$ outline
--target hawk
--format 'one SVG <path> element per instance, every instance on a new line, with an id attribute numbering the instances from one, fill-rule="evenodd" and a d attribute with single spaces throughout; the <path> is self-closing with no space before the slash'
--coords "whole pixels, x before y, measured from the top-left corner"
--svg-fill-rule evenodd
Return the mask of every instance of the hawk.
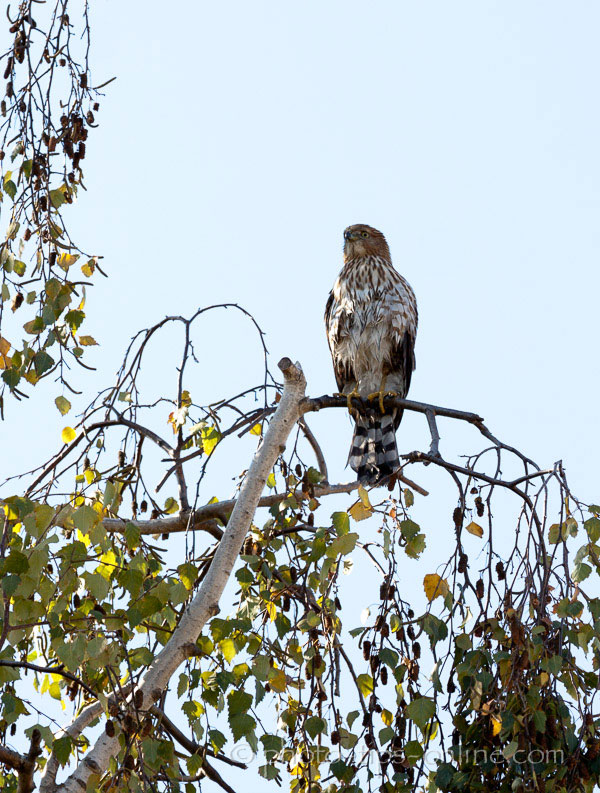
<path id="1" fill-rule="evenodd" d="M 348 397 L 348 407 L 355 419 L 355 428 L 348 462 L 362 484 L 373 485 L 383 484 L 400 466 L 396 442 L 396 432 L 402 417 L 402 409 L 393 408 L 388 414 L 384 409 L 383 398 L 387 393 L 406 398 L 415 364 L 414 350 L 418 318 L 416 299 L 411 286 L 392 266 L 389 248 L 383 233 L 367 225 L 359 224 L 348 227 L 344 233 L 344 265 L 329 295 L 325 313 L 326 330 L 338 389 Z M 373 405 L 363 404 L 355 410 L 350 401 L 354 395 Z"/>

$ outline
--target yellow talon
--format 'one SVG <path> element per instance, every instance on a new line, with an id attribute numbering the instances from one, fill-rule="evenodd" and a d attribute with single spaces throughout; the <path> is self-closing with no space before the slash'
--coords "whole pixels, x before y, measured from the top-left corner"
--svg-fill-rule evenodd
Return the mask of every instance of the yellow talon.
<path id="1" fill-rule="evenodd" d="M 367 396 L 367 401 L 372 401 L 378 398 L 379 407 L 382 414 L 386 413 L 385 412 L 384 404 L 383 399 L 387 396 L 395 397 L 399 395 L 393 391 L 386 391 L 382 389 L 377 392 L 375 392 Z"/>
<path id="2" fill-rule="evenodd" d="M 352 401 L 351 401 L 353 397 L 360 398 L 360 395 L 355 386 L 351 392 L 346 395 L 347 401 L 348 412 L 352 415 L 357 412 L 352 405 Z"/>

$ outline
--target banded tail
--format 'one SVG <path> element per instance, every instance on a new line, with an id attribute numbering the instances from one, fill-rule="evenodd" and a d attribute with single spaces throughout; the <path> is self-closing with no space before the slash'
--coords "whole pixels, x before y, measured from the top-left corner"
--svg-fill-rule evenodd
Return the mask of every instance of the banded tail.
<path id="1" fill-rule="evenodd" d="M 399 468 L 400 464 L 396 441 L 396 431 L 403 413 L 397 410 L 382 415 L 379 411 L 374 409 L 363 413 L 357 418 L 351 447 L 348 460 L 349 465 L 357 474 L 358 481 L 365 485 L 374 486 L 382 483 Z"/>

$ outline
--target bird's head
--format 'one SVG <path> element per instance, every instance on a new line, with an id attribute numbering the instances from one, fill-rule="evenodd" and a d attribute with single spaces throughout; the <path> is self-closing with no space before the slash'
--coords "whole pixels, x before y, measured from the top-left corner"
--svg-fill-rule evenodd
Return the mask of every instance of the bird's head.
<path id="1" fill-rule="evenodd" d="M 345 261 L 358 257 L 369 256 L 379 256 L 388 260 L 391 260 L 389 248 L 386 240 L 383 234 L 373 227 L 363 224 L 356 224 L 345 229 L 344 234 L 344 257 Z"/>

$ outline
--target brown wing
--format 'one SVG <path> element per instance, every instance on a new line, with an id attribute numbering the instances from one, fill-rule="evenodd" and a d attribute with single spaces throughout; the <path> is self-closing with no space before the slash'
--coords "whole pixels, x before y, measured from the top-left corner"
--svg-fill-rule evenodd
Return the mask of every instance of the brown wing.
<path id="1" fill-rule="evenodd" d="M 404 394 L 407 394 L 409 389 L 413 371 L 416 365 L 414 349 L 415 345 L 415 336 L 407 330 L 404 333 L 398 345 L 394 348 L 391 361 L 392 369 L 402 374 L 404 385 Z"/>
<path id="2" fill-rule="evenodd" d="M 329 295 L 326 305 L 325 314 L 325 320 L 328 343 L 332 359 L 337 386 L 339 391 L 343 392 L 347 384 L 355 382 L 355 376 L 352 368 L 349 363 L 341 361 L 340 357 L 337 353 L 337 347 L 339 340 L 344 328 L 348 321 L 348 316 L 344 313 L 341 314 L 336 312 L 336 305 L 334 295 L 332 290 Z"/>
<path id="3" fill-rule="evenodd" d="M 394 372 L 400 374 L 403 382 L 403 397 L 405 398 L 410 386 L 413 371 L 416 365 L 415 360 L 414 348 L 415 344 L 415 336 L 408 331 L 405 331 L 400 341 L 395 347 L 393 351 L 391 365 Z M 394 417 L 394 427 L 397 431 L 403 415 L 403 409 L 396 409 Z"/>

